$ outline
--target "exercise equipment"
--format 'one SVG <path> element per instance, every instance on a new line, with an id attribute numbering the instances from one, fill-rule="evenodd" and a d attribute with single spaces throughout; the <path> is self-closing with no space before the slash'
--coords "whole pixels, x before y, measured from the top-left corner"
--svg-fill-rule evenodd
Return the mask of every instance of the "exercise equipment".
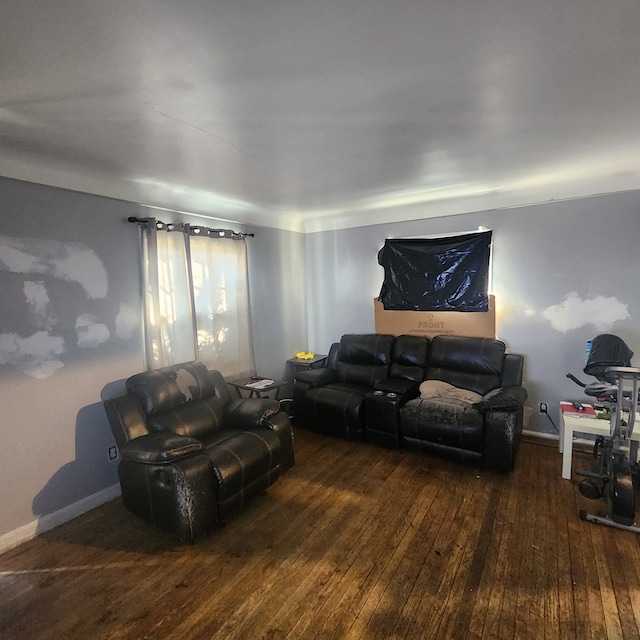
<path id="1" fill-rule="evenodd" d="M 594 445 L 593 458 L 599 461 L 597 471 L 578 470 L 577 474 L 584 476 L 579 486 L 582 495 L 589 499 L 604 499 L 607 507 L 605 516 L 593 515 L 581 509 L 580 518 L 587 521 L 619 528 L 640 534 L 640 527 L 635 524 L 635 508 L 634 473 L 638 472 L 637 445 L 631 441 L 639 404 L 640 368 L 631 367 L 633 353 L 619 337 L 604 333 L 588 342 L 584 373 L 597 377 L 597 382 L 585 384 L 571 374 L 566 375 L 583 388 L 585 394 L 594 398 L 610 413 L 610 432 L 608 436 L 598 436 Z"/>

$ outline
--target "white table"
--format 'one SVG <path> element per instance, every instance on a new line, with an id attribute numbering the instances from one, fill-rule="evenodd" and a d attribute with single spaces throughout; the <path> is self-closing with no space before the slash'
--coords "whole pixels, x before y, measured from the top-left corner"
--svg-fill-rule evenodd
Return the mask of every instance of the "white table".
<path id="1" fill-rule="evenodd" d="M 571 479 L 571 472 L 573 441 L 574 433 L 608 436 L 610 433 L 610 422 L 607 420 L 571 416 L 560 411 L 560 429 L 559 450 L 563 457 L 562 462 L 562 478 L 567 479 Z M 636 414 L 636 419 L 631 440 L 638 442 L 640 441 L 640 414 Z"/>

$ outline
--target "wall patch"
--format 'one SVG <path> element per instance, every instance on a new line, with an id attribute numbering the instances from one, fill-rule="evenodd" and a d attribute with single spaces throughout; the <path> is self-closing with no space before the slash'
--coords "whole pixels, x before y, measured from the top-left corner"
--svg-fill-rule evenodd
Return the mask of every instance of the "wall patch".
<path id="1" fill-rule="evenodd" d="M 598 331 L 609 331 L 614 323 L 630 317 L 628 307 L 616 298 L 600 296 L 583 300 L 576 292 L 570 292 L 560 304 L 550 306 L 542 311 L 542 316 L 550 322 L 553 329 L 565 333 L 570 330 L 592 325 Z"/>

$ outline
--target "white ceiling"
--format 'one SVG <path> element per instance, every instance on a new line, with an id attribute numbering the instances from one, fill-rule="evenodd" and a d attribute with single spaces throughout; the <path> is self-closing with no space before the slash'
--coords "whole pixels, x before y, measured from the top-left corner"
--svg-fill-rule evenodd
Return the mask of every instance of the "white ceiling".
<path id="1" fill-rule="evenodd" d="M 243 222 L 307 231 L 468 212 L 608 192 L 640 188 L 640 2 L 636 0 L 142 0 L 63 1 L 3 0 L 0 21 L 0 175 Z"/>

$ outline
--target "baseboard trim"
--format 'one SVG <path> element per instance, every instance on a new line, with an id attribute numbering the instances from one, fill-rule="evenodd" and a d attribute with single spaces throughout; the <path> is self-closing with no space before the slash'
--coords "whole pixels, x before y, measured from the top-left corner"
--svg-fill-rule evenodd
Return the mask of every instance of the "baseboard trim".
<path id="1" fill-rule="evenodd" d="M 527 429 L 522 430 L 522 435 L 531 438 L 536 438 L 546 440 L 552 440 L 559 441 L 559 434 L 555 433 L 544 432 L 540 432 Z"/>
<path id="2" fill-rule="evenodd" d="M 121 493 L 119 482 L 113 485 L 50 514 L 46 515 L 23 526 L 0 536 L 0 554 L 62 524 L 102 504 L 118 497 Z"/>

